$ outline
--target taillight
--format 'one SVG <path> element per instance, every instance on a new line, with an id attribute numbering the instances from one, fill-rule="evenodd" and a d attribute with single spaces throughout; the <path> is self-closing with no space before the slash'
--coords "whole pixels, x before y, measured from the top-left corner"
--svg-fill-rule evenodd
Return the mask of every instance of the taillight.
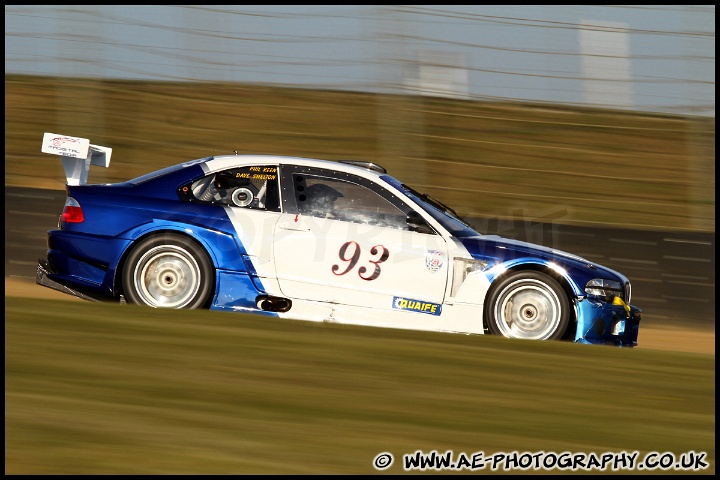
<path id="1" fill-rule="evenodd" d="M 72 197 L 68 197 L 65 203 L 62 214 L 61 218 L 62 222 L 75 223 L 80 223 L 84 221 L 84 215 L 81 207 L 79 203 Z"/>

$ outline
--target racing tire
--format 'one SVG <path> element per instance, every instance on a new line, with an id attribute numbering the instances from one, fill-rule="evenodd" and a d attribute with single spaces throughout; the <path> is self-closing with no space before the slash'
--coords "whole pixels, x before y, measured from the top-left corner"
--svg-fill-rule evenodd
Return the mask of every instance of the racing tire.
<path id="1" fill-rule="evenodd" d="M 490 334 L 519 339 L 546 340 L 558 340 L 562 338 L 568 327 L 571 306 L 565 293 L 557 281 L 545 273 L 533 271 L 523 271 L 511 274 L 504 278 L 500 279 L 497 285 L 493 287 L 488 297 L 485 318 L 485 324 Z"/>
<path id="2" fill-rule="evenodd" d="M 122 276 L 123 289 L 128 303 L 144 305 L 156 308 L 196 309 L 207 306 L 214 288 L 214 267 L 206 251 L 189 238 L 176 234 L 166 233 L 145 239 L 132 249 L 125 263 Z"/>

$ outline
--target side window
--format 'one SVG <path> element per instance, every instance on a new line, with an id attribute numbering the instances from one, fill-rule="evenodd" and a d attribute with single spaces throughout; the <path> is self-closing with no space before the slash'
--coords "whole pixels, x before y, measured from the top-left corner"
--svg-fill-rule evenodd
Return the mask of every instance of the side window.
<path id="1" fill-rule="evenodd" d="M 277 166 L 249 166 L 225 170 L 209 175 L 198 180 L 189 185 L 181 187 L 180 192 L 181 197 L 189 201 L 235 207 L 273 211 L 280 211 Z"/>
<path id="2" fill-rule="evenodd" d="M 313 175 L 294 173 L 292 178 L 298 212 L 302 214 L 316 217 L 333 219 L 363 224 L 381 226 L 402 229 L 408 229 L 406 216 L 404 212 L 377 193 L 364 186 L 348 181 Z"/>

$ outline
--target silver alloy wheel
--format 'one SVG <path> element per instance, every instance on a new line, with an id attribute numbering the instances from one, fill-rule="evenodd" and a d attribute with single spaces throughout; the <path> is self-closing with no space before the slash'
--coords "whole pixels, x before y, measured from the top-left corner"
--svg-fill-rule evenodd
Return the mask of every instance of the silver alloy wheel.
<path id="1" fill-rule="evenodd" d="M 553 289 L 541 280 L 525 278 L 514 281 L 505 286 L 498 296 L 493 311 L 494 322 L 502 335 L 511 338 L 542 340 L 550 338 L 558 330 L 563 312 L 563 304 Z"/>
<path id="2" fill-rule="evenodd" d="M 175 308 L 182 308 L 186 306 L 193 300 L 200 288 L 201 271 L 194 257 L 187 250 L 175 245 L 162 245 L 151 248 L 143 255 L 134 267 L 132 280 L 135 288 L 143 303 L 152 307 Z"/>

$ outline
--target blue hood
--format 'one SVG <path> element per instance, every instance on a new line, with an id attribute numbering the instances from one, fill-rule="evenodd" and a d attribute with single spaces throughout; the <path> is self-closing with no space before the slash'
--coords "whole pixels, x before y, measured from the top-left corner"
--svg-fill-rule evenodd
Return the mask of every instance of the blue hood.
<path id="1" fill-rule="evenodd" d="M 524 264 L 532 264 L 547 265 L 551 263 L 560 267 L 568 273 L 564 277 L 573 284 L 577 294 L 583 294 L 584 284 L 592 278 L 601 278 L 619 281 L 623 284 L 628 283 L 628 279 L 620 273 L 609 268 L 594 263 L 581 257 L 559 250 L 536 244 L 510 239 L 496 235 L 478 235 L 458 238 L 474 259 L 481 260 L 488 262 L 487 270 L 498 265 L 503 265 L 509 268 Z"/>
<path id="2" fill-rule="evenodd" d="M 557 261 L 570 260 L 586 265 L 592 263 L 582 257 L 559 250 L 540 245 L 507 238 L 496 235 L 477 235 L 459 239 L 468 250 L 473 257 L 486 259 L 491 258 L 513 258 L 519 256 L 537 256 Z"/>

